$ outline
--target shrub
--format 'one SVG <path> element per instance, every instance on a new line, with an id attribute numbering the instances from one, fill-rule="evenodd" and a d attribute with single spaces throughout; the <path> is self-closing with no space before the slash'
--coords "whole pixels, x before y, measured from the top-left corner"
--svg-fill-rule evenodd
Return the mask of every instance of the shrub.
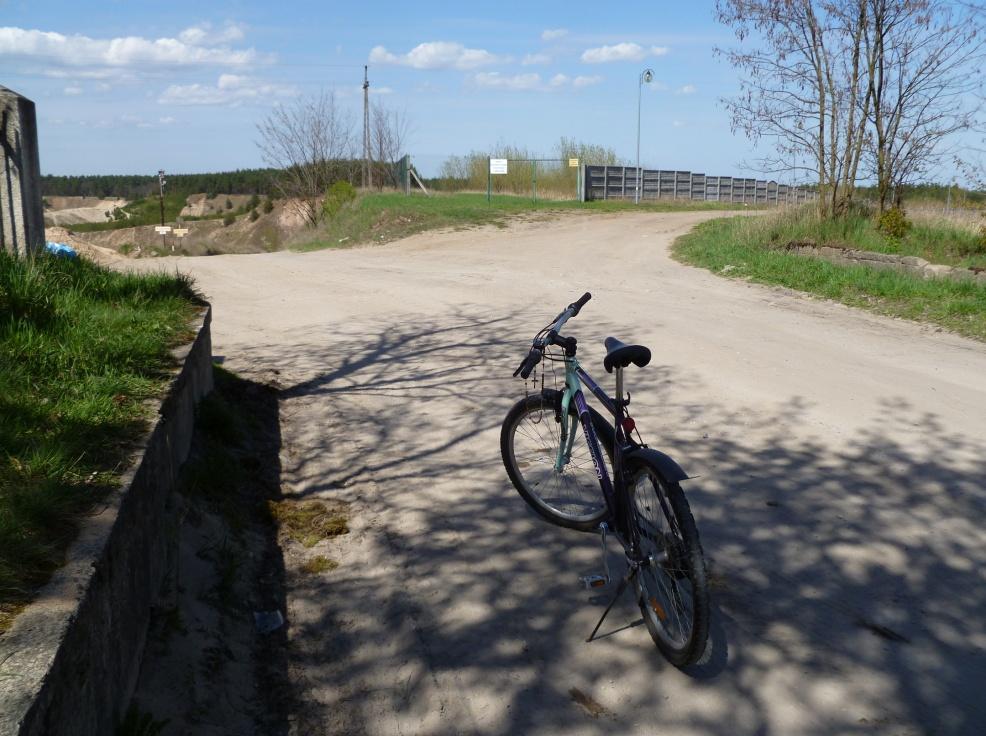
<path id="1" fill-rule="evenodd" d="M 128 255 L 133 251 L 135 247 L 133 243 L 123 243 L 119 248 L 119 252 L 124 255 Z"/>
<path id="2" fill-rule="evenodd" d="M 225 209 L 229 210 L 233 208 L 233 204 L 229 198 L 227 198 L 225 202 Z"/>
<path id="3" fill-rule="evenodd" d="M 223 220 L 222 220 L 224 227 L 228 226 L 234 223 L 236 218 L 232 213 L 228 213 L 224 215 Z"/>
<path id="4" fill-rule="evenodd" d="M 260 199 L 257 194 L 253 194 L 249 200 L 246 207 L 249 210 L 254 210 L 260 203 Z"/>
<path id="5" fill-rule="evenodd" d="M 887 210 L 880 215 L 878 223 L 878 230 L 891 239 L 899 240 L 906 236 L 912 227 L 912 223 L 907 219 L 903 210 L 898 207 L 894 207 Z"/>
<path id="6" fill-rule="evenodd" d="M 352 184 L 344 180 L 339 180 L 332 184 L 326 193 L 323 205 L 323 213 L 330 218 L 335 216 L 344 205 L 356 198 L 356 191 Z"/>
<path id="7" fill-rule="evenodd" d="M 251 222 L 255 222 L 259 217 L 260 216 L 257 210 L 255 209 L 251 209 L 250 211 L 249 218 Z"/>
<path id="8" fill-rule="evenodd" d="M 264 213 L 270 213 L 273 209 L 274 205 L 272 199 L 269 197 L 264 201 L 263 208 Z"/>

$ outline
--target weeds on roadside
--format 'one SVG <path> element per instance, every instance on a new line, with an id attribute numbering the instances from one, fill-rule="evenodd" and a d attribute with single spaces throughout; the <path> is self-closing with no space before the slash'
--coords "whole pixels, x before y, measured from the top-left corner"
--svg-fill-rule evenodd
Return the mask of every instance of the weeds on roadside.
<path id="1" fill-rule="evenodd" d="M 677 259 L 731 278 L 742 278 L 761 283 L 780 285 L 883 314 L 934 323 L 968 336 L 986 340 L 986 286 L 968 281 L 958 282 L 942 279 L 930 279 L 890 270 L 877 270 L 861 265 L 842 265 L 788 252 L 782 246 L 792 240 L 803 239 L 824 231 L 828 224 L 812 230 L 765 218 L 725 218 L 702 223 L 674 243 L 673 254 Z"/>
<path id="2" fill-rule="evenodd" d="M 75 518 L 116 484 L 116 472 L 127 460 L 129 446 L 147 426 L 148 409 L 144 402 L 160 393 L 175 364 L 170 349 L 190 337 L 189 324 L 198 298 L 188 278 L 163 274 L 138 275 L 113 272 L 86 261 L 43 256 L 21 260 L 0 252 L 0 521 L 0 631 L 7 627 L 16 611 L 31 599 L 33 592 L 61 562 L 63 551 L 75 533 Z"/>

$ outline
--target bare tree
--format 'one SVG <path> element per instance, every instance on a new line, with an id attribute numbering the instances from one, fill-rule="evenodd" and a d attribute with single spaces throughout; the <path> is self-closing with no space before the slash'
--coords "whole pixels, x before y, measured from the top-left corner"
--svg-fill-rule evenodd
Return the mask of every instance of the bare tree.
<path id="1" fill-rule="evenodd" d="M 744 73 L 740 95 L 723 101 L 731 113 L 733 130 L 742 130 L 753 142 L 773 141 L 774 151 L 757 162 L 760 169 L 768 173 L 812 174 L 817 177 L 822 214 L 841 213 L 852 200 L 863 150 L 870 97 L 860 46 L 867 17 L 865 0 L 717 0 L 718 20 L 733 28 L 741 44 L 756 35 L 762 40 L 761 48 L 716 50 Z"/>
<path id="2" fill-rule="evenodd" d="M 399 160 L 404 155 L 410 128 L 406 114 L 402 111 L 388 108 L 378 102 L 371 106 L 371 151 L 377 162 L 377 173 L 375 177 L 379 189 L 384 186 L 385 181 L 389 181 L 396 186 L 400 185 L 393 176 L 395 166 Z"/>
<path id="3" fill-rule="evenodd" d="M 873 127 L 873 139 L 870 153 L 872 177 L 876 180 L 880 210 L 884 211 L 892 196 L 899 206 L 902 186 L 926 175 L 954 151 L 949 144 L 955 133 L 972 129 L 978 109 L 973 94 L 980 86 L 986 38 L 981 20 L 973 9 L 967 10 L 947 0 L 867 0 L 870 22 L 866 27 L 865 46 L 869 67 L 870 93 L 873 99 L 870 116 Z"/>
<path id="4" fill-rule="evenodd" d="M 301 99 L 291 106 L 278 106 L 258 126 L 260 137 L 258 143 L 263 159 L 267 165 L 277 170 L 275 185 L 280 193 L 296 208 L 309 224 L 315 225 L 321 217 L 320 201 L 332 181 L 343 178 L 351 180 L 354 157 L 354 123 L 351 115 L 337 106 L 333 95 L 323 93 L 313 97 Z"/>

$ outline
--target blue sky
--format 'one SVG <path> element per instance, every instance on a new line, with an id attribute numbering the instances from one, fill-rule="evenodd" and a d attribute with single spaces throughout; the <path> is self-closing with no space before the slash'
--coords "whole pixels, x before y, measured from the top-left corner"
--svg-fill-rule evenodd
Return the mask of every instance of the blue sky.
<path id="1" fill-rule="evenodd" d="M 289 103 L 299 96 L 328 90 L 360 120 L 362 64 L 370 63 L 371 92 L 385 105 L 405 111 L 412 127 L 407 148 L 424 174 L 435 174 L 446 156 L 484 149 L 500 140 L 548 155 L 561 135 L 608 146 L 630 161 L 635 155 L 638 74 L 648 66 L 655 71 L 655 82 L 644 89 L 641 158 L 645 165 L 728 175 L 754 174 L 740 166 L 753 150 L 741 135 L 734 136 L 718 98 L 738 91 L 734 70 L 712 56 L 713 46 L 731 44 L 731 33 L 714 22 L 712 0 L 631 2 L 365 3 L 214 0 L 208 3 L 107 0 L 91 3 L 38 0 L 0 0 L 0 82 L 37 102 L 42 170 L 55 174 L 192 172 L 260 166 L 256 125 L 277 102 Z"/>

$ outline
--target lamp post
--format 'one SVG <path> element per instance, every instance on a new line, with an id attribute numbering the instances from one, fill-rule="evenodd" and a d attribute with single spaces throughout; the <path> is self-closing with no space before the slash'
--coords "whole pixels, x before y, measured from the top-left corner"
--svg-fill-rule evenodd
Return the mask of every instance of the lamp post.
<path id="1" fill-rule="evenodd" d="M 651 68 L 646 68 L 640 75 L 638 85 L 638 114 L 637 137 L 636 177 L 635 198 L 635 204 L 640 202 L 641 189 L 640 150 L 640 134 L 641 112 L 641 102 L 642 84 L 652 82 L 654 74 Z"/>

